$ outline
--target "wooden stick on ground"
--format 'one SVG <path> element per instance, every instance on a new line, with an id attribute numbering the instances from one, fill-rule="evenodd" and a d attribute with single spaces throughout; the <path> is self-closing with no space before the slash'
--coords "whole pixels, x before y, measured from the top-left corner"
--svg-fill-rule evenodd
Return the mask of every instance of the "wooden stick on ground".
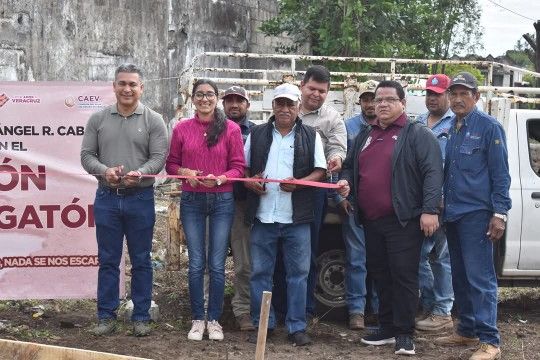
<path id="1" fill-rule="evenodd" d="M 0 360 L 53 360 L 66 359 L 89 360 L 146 360 L 142 358 L 93 351 L 55 346 L 24 342 L 0 339 Z"/>
<path id="2" fill-rule="evenodd" d="M 264 360 L 265 349 L 267 334 L 269 315 L 271 303 L 272 293 L 268 291 L 263 291 L 263 294 L 261 304 L 261 310 L 259 320 L 259 324 L 257 342 L 255 357 L 255 360 Z"/>

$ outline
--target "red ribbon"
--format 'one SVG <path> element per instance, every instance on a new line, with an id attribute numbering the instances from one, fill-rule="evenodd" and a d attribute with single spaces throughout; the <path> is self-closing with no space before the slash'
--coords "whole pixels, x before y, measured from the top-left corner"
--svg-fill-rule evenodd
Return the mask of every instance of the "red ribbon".
<path id="1" fill-rule="evenodd" d="M 331 183 L 312 181 L 303 180 L 295 179 L 287 179 L 278 180 L 280 179 L 260 178 L 227 178 L 227 181 L 253 182 L 266 183 L 281 183 L 298 185 L 322 188 L 331 189 L 338 189 L 339 187 L 337 184 Z M 169 175 L 163 175 L 161 174 L 153 175 L 147 174 L 149 175 L 142 175 L 142 177 L 153 178 L 166 178 L 189 179 L 208 180 L 209 178 L 205 176 L 191 176 Z M 22 172 L 6 171 L 0 170 L 0 174 L 4 173 L 9 174 L 32 175 L 37 175 L 33 172 Z M 103 174 L 72 173 L 71 175 L 80 176 L 103 176 Z"/>

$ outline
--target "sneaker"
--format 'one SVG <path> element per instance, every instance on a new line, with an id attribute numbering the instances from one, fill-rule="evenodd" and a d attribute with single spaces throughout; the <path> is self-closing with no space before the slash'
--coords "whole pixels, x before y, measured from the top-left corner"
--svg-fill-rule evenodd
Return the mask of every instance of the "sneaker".
<path id="1" fill-rule="evenodd" d="M 91 332 L 96 336 L 102 336 L 109 335 L 115 332 L 117 324 L 117 320 L 115 319 L 110 318 L 108 319 L 100 319 L 97 325 L 93 328 Z"/>
<path id="2" fill-rule="evenodd" d="M 312 342 L 311 338 L 309 337 L 305 331 L 298 331 L 291 334 L 288 334 L 288 338 L 293 344 L 293 346 L 303 346 L 311 344 Z"/>
<path id="3" fill-rule="evenodd" d="M 236 320 L 239 326 L 241 332 L 242 331 L 254 331 L 255 329 L 252 322 L 251 316 L 248 314 L 243 314 L 236 317 Z"/>
<path id="4" fill-rule="evenodd" d="M 223 331 L 221 325 L 216 320 L 212 320 L 212 321 L 207 323 L 207 328 L 209 340 L 223 341 L 224 337 Z"/>
<path id="5" fill-rule="evenodd" d="M 485 343 L 481 343 L 479 347 L 473 354 L 469 359 L 470 360 L 491 360 L 500 359 L 501 357 L 501 352 L 500 348 L 490 344 Z"/>
<path id="6" fill-rule="evenodd" d="M 415 355 L 415 346 L 411 335 L 397 335 L 395 338 L 395 354 L 402 355 Z"/>
<path id="7" fill-rule="evenodd" d="M 448 336 L 439 337 L 434 340 L 435 345 L 452 346 L 471 346 L 478 345 L 479 339 L 477 338 L 464 337 L 456 333 L 454 333 Z"/>
<path id="8" fill-rule="evenodd" d="M 416 322 L 416 329 L 423 331 L 437 331 L 443 329 L 449 328 L 453 328 L 453 324 L 452 317 L 448 315 L 440 315 L 430 314 L 429 316 L 422 320 Z"/>
<path id="9" fill-rule="evenodd" d="M 247 342 L 254 344 L 256 344 L 258 339 L 258 333 L 257 331 L 253 331 L 249 333 L 247 340 Z M 267 340 L 272 337 L 274 329 L 269 329 L 271 328 L 267 329 L 267 333 L 266 338 Z"/>
<path id="10" fill-rule="evenodd" d="M 379 329 L 378 331 L 374 333 L 361 338 L 361 342 L 365 344 L 370 345 L 379 346 L 389 344 L 394 344 L 395 342 L 395 338 L 394 334 L 384 330 Z"/>
<path id="11" fill-rule="evenodd" d="M 141 337 L 149 335 L 151 331 L 151 327 L 150 326 L 149 321 L 134 321 L 133 324 L 133 335 L 137 337 Z"/>
<path id="12" fill-rule="evenodd" d="M 359 313 L 357 314 L 350 314 L 349 317 L 349 328 L 352 330 L 360 330 L 365 328 L 364 319 L 364 315 Z"/>
<path id="13" fill-rule="evenodd" d="M 206 326 L 204 320 L 192 320 L 192 325 L 191 329 L 188 334 L 188 339 L 191 340 L 200 341 L 203 339 L 203 335 L 205 331 Z"/>

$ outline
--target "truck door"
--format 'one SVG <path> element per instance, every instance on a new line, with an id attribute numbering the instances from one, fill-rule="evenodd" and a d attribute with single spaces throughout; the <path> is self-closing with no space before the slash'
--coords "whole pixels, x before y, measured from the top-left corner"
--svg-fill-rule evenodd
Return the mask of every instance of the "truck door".
<path id="1" fill-rule="evenodd" d="M 539 224 L 540 218 L 540 115 L 538 111 L 528 111 L 526 110 L 517 112 L 517 120 L 518 127 L 520 174 L 522 189 L 522 222 L 520 258 L 518 268 L 520 270 L 540 270 L 540 233 L 540 228 Z"/>

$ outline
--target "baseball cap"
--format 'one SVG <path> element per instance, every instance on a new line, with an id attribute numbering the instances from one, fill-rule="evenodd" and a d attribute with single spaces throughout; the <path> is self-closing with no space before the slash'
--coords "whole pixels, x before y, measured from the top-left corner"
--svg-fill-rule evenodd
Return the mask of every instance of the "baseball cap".
<path id="1" fill-rule="evenodd" d="M 300 89 L 296 86 L 292 84 L 289 83 L 285 83 L 278 86 L 274 89 L 273 95 L 273 99 L 282 98 L 282 97 L 287 98 L 293 101 L 298 101 L 300 98 L 301 94 Z"/>
<path id="2" fill-rule="evenodd" d="M 448 88 L 451 80 L 450 79 L 447 75 L 443 74 L 437 74 L 429 76 L 426 82 L 426 90 L 430 90 L 436 93 L 441 94 L 445 92 Z"/>
<path id="3" fill-rule="evenodd" d="M 225 90 L 224 94 L 221 99 L 223 99 L 230 95 L 236 95 L 241 97 L 245 99 L 249 102 L 249 95 L 248 91 L 244 88 L 240 86 L 234 85 L 236 86 L 232 86 Z"/>
<path id="4" fill-rule="evenodd" d="M 360 97 L 365 93 L 371 93 L 375 94 L 376 87 L 378 86 L 379 82 L 374 80 L 370 80 L 360 83 L 359 88 L 359 97 Z"/>
<path id="5" fill-rule="evenodd" d="M 461 85 L 466 87 L 470 89 L 474 89 L 478 88 L 478 84 L 476 79 L 471 73 L 467 72 L 460 72 L 453 77 L 450 84 L 450 87 L 457 85 Z"/>

